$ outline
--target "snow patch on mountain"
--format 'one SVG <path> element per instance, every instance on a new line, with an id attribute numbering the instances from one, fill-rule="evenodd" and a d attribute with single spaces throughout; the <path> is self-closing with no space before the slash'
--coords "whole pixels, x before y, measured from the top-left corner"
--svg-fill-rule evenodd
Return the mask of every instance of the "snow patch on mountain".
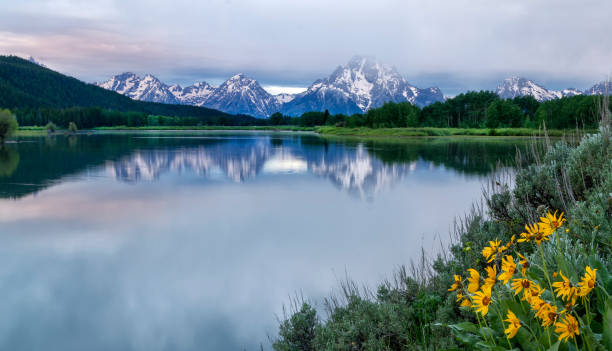
<path id="1" fill-rule="evenodd" d="M 287 103 L 293 100 L 299 94 L 293 94 L 283 93 L 279 93 L 281 94 L 274 95 L 274 96 L 279 104 L 281 105 L 285 103 Z"/>
<path id="2" fill-rule="evenodd" d="M 547 101 L 564 97 L 568 97 L 580 95 L 584 93 L 577 89 L 572 88 L 564 89 L 559 91 L 555 90 L 551 90 L 537 84 L 531 80 L 524 78 L 515 76 L 504 80 L 497 88 L 496 92 L 501 98 L 508 99 L 514 98 L 520 96 L 531 96 L 540 102 Z"/>
<path id="3" fill-rule="evenodd" d="M 183 88 L 179 85 L 174 85 L 170 86 L 170 90 L 180 103 L 190 105 L 200 106 L 204 106 L 209 97 L 215 92 L 216 88 L 209 84 L 205 82 L 199 82 L 190 86 Z"/>
<path id="4" fill-rule="evenodd" d="M 248 114 L 257 117 L 267 117 L 279 110 L 280 104 L 276 98 L 261 87 L 258 82 L 241 73 L 233 76 L 213 91 L 206 101 L 206 106 L 229 113 L 238 114 Z"/>
<path id="5" fill-rule="evenodd" d="M 612 81 L 603 81 L 596 84 L 583 92 L 587 95 L 601 95 L 608 94 L 608 95 L 612 94 Z"/>
<path id="6" fill-rule="evenodd" d="M 96 84 L 100 87 L 120 93 L 136 100 L 148 101 L 161 103 L 176 104 L 180 103 L 175 96 L 170 90 L 168 86 L 152 75 L 148 74 L 143 78 L 139 77 L 133 73 L 129 72 L 127 72 L 114 76 L 102 83 Z"/>
<path id="7" fill-rule="evenodd" d="M 398 72 L 394 67 L 379 62 L 372 58 L 356 56 L 345 65 L 337 67 L 329 77 L 315 81 L 306 92 L 299 94 L 292 100 L 281 107 L 281 112 L 292 115 L 298 115 L 304 112 L 329 110 L 330 114 L 341 113 L 345 114 L 362 113 L 372 108 L 380 107 L 387 102 L 410 102 L 421 107 L 436 101 L 444 101 L 444 97 L 438 88 L 420 89 L 409 84 Z"/>

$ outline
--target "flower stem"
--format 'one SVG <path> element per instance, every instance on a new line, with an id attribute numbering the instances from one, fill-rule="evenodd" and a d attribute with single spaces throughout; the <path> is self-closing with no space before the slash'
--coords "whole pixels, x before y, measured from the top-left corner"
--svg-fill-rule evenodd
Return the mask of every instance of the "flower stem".
<path id="1" fill-rule="evenodd" d="M 552 285 L 546 266 L 546 264 L 543 250 L 541 246 L 542 245 L 538 245 L 538 248 L 540 252 L 542 260 L 542 269 L 544 273 L 546 278 L 551 292 L 553 297 L 553 299 L 555 302 L 556 304 L 556 299 Z"/>
<path id="2" fill-rule="evenodd" d="M 495 308 L 496 313 L 497 312 L 499 319 L 500 317 L 500 322 L 502 325 L 502 330 L 504 326 L 503 317 L 499 308 Z M 506 339 L 508 343 L 509 349 L 512 349 L 512 346 L 510 341 L 507 336 Z M 499 301 L 499 293 L 497 293 L 498 299 Z"/>

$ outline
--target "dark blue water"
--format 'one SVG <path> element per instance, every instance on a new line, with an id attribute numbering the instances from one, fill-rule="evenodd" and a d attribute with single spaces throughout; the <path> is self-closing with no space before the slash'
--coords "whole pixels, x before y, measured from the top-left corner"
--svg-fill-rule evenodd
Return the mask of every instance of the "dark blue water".
<path id="1" fill-rule="evenodd" d="M 314 135 L 289 133 L 199 133 L 116 134 L 23 138 L 0 152 L 0 350 L 248 350 L 269 349 L 267 334 L 273 335 L 284 303 L 297 292 L 315 301 L 327 295 L 346 276 L 373 286 L 399 266 L 419 257 L 421 247 L 433 251 L 446 241 L 453 218 L 464 213 L 479 196 L 487 176 L 498 160 L 507 161 L 513 158 L 518 140 L 503 141 L 484 139 L 418 139 L 390 142 L 324 139 Z"/>

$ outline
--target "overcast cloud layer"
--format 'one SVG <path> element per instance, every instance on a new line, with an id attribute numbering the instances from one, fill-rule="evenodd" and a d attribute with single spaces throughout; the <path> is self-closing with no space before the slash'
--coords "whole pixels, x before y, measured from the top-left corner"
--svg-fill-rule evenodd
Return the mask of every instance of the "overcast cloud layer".
<path id="1" fill-rule="evenodd" d="M 395 66 L 414 84 L 421 86 L 437 85 L 448 95 L 471 89 L 493 89 L 500 79 L 512 75 L 526 76 L 550 88 L 585 88 L 606 78 L 612 71 L 612 21 L 608 18 L 612 10 L 612 1 L 454 0 L 442 1 L 382 0 L 371 1 L 347 0 L 324 1 L 186 0 L 90 0 L 0 0 L 0 53 L 35 57 L 52 68 L 86 81 L 99 81 L 121 72 L 152 73 L 167 82 L 189 83 L 202 80 L 217 83 L 238 72 L 243 72 L 265 85 L 301 87 L 330 74 L 335 67 L 346 62 L 354 55 L 368 55 Z"/>

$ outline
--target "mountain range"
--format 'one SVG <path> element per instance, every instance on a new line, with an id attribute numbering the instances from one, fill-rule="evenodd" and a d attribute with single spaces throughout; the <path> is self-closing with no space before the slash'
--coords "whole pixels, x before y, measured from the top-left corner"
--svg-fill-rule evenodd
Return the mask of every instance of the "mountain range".
<path id="1" fill-rule="evenodd" d="M 142 78 L 129 72 L 114 76 L 107 81 L 95 84 L 137 100 L 173 104 L 191 105 L 215 109 L 232 114 L 245 114 L 257 117 L 268 117 L 277 111 L 286 115 L 297 116 L 309 111 L 328 111 L 333 114 L 346 114 L 363 113 L 372 108 L 380 107 L 386 102 L 408 102 L 423 107 L 445 99 L 439 88 L 433 87 L 422 89 L 411 85 L 395 68 L 368 57 L 355 56 L 346 65 L 338 66 L 329 77 L 315 81 L 306 91 L 298 94 L 285 94 L 273 95 L 268 92 L 256 81 L 241 73 L 233 76 L 217 87 L 204 82 L 199 82 L 184 88 L 177 84 L 167 85 L 148 73 Z M 572 88 L 561 90 L 550 90 L 524 77 L 513 77 L 503 80 L 495 92 L 502 98 L 513 98 L 519 96 L 531 96 L 541 102 L 559 98 L 585 94 L 589 95 L 602 94 L 606 91 L 606 85 L 603 81 L 584 91 Z M 612 90 L 612 83 L 608 83 L 608 90 Z"/>
<path id="2" fill-rule="evenodd" d="M 236 74 L 217 87 L 204 82 L 199 82 L 187 87 L 165 84 L 155 77 L 149 74 L 142 78 L 130 72 L 117 75 L 102 83 L 95 83 L 99 86 L 139 100 L 164 103 L 193 105 L 211 108 L 234 114 L 246 114 L 258 117 L 267 117 L 276 112 L 280 112 L 286 115 L 296 116 L 309 111 L 328 111 L 333 114 L 341 113 L 346 114 L 362 113 L 372 108 L 380 107 L 386 102 L 410 102 L 422 107 L 437 101 L 444 101 L 444 97 L 439 88 L 434 87 L 423 89 L 413 86 L 393 67 L 381 63 L 371 58 L 356 56 L 345 65 L 338 67 L 329 77 L 315 81 L 306 91 L 299 94 L 285 94 L 273 95 L 269 93 L 256 81 L 243 74 Z"/>
<path id="3" fill-rule="evenodd" d="M 601 82 L 584 91 L 572 88 L 561 90 L 550 90 L 542 86 L 537 84 L 531 80 L 524 78 L 514 76 L 516 77 L 507 78 L 497 87 L 496 92 L 501 98 L 507 99 L 522 96 L 531 96 L 540 102 L 547 101 L 564 97 L 569 97 L 579 95 L 600 95 L 606 92 L 606 82 Z M 612 83 L 608 81 L 608 91 L 612 90 Z"/>

